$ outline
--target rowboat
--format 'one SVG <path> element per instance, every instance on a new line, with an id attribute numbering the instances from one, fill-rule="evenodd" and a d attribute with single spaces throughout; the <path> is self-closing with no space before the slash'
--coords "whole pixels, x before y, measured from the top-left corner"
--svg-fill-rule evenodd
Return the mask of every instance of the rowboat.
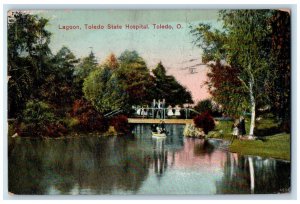
<path id="1" fill-rule="evenodd" d="M 166 133 L 164 133 L 152 132 L 152 137 L 161 138 L 163 138 L 167 136 Z"/>

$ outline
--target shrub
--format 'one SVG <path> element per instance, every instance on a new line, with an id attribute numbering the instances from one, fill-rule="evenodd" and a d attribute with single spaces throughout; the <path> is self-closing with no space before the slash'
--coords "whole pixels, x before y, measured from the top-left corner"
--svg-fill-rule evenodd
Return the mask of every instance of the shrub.
<path id="1" fill-rule="evenodd" d="M 208 113 L 210 112 L 204 112 L 204 113 L 197 115 L 194 119 L 194 123 L 196 127 L 201 128 L 202 128 L 205 134 L 209 134 L 207 133 L 215 128 L 215 124 L 214 120 L 210 114 Z"/>
<path id="2" fill-rule="evenodd" d="M 199 101 L 195 107 L 194 105 L 194 109 L 200 113 L 208 112 L 213 116 L 217 117 L 221 117 L 222 115 L 222 111 L 221 111 L 219 106 L 211 100 L 210 99 L 206 99 L 206 100 Z"/>
<path id="3" fill-rule="evenodd" d="M 199 101 L 195 107 L 193 108 L 197 111 L 201 113 L 207 112 L 212 113 L 212 108 L 213 108 L 211 100 L 207 99 L 205 100 Z"/>
<path id="4" fill-rule="evenodd" d="M 65 128 L 63 124 L 58 121 L 51 107 L 46 103 L 41 101 L 35 100 L 31 100 L 26 103 L 25 110 L 23 111 L 23 115 L 22 122 L 17 120 L 16 125 L 15 131 L 21 136 L 39 137 L 44 136 L 56 137 L 61 136 L 66 133 L 67 133 L 67 129 Z"/>
<path id="5" fill-rule="evenodd" d="M 126 133 L 124 134 L 130 133 L 131 129 L 131 127 L 129 123 L 128 122 L 128 118 L 124 115 L 119 115 L 115 117 L 111 120 L 111 124 L 115 129 L 118 133 Z"/>
<path id="6" fill-rule="evenodd" d="M 17 126 L 18 131 L 16 132 L 20 132 L 20 135 L 27 136 L 48 136 L 48 134 L 49 126 L 56 123 L 55 120 L 56 119 L 54 114 L 50 107 L 47 103 L 40 101 L 35 100 L 31 100 L 26 103 L 25 109 L 23 112 L 23 122 L 18 128 Z"/>
<path id="7" fill-rule="evenodd" d="M 67 128 L 71 130 L 77 127 L 79 123 L 79 121 L 76 117 L 72 117 L 68 116 L 64 118 L 63 121 L 64 124 Z"/>
<path id="8" fill-rule="evenodd" d="M 87 101 L 83 99 L 79 99 L 74 102 L 72 110 L 72 116 L 76 118 L 79 121 L 75 122 L 79 124 L 76 125 L 78 129 L 88 131 L 105 131 L 108 129 L 108 125 L 104 117 Z"/>
<path id="9" fill-rule="evenodd" d="M 26 107 L 23 113 L 23 120 L 25 124 L 34 124 L 42 126 L 55 120 L 55 116 L 53 112 L 51 110 L 48 104 L 46 103 L 45 102 L 32 100 L 26 103 Z"/>
<path id="10" fill-rule="evenodd" d="M 62 136 L 67 133 L 67 128 L 62 124 L 58 122 L 54 123 L 51 123 L 45 126 L 44 134 L 50 137 L 57 137 Z"/>

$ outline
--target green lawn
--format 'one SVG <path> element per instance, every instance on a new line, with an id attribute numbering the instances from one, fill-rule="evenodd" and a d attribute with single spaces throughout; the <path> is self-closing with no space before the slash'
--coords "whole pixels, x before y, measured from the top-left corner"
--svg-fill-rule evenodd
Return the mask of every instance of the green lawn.
<path id="1" fill-rule="evenodd" d="M 265 157 L 269 157 L 286 160 L 290 160 L 290 134 L 283 133 L 279 133 L 272 136 L 270 136 L 263 140 L 252 140 L 254 141 L 238 140 L 239 139 L 234 140 L 232 144 L 228 147 L 231 152 L 236 152 L 243 155 L 255 155 Z"/>
<path id="2" fill-rule="evenodd" d="M 270 118 L 266 118 L 261 120 L 256 123 L 256 128 L 255 135 L 259 139 L 250 141 L 246 140 L 241 140 L 235 139 L 229 147 L 229 151 L 238 153 L 242 155 L 255 155 L 265 157 L 269 157 L 286 160 L 290 160 L 290 134 L 285 133 L 279 131 L 278 125 L 274 119 Z M 232 137 L 232 121 L 219 121 L 214 131 L 211 131 L 208 136 L 211 138 L 220 138 L 231 141 Z M 246 119 L 246 130 L 249 134 L 249 119 Z"/>

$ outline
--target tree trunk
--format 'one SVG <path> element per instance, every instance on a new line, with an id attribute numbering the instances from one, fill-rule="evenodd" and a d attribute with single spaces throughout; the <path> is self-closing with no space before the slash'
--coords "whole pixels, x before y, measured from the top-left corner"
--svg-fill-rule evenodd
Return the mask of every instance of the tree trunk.
<path id="1" fill-rule="evenodd" d="M 253 92 L 253 81 L 252 79 L 249 83 L 250 100 L 251 110 L 251 120 L 250 127 L 249 136 L 252 137 L 254 136 L 255 120 L 255 116 L 256 112 L 255 111 L 255 107 L 256 103 L 255 102 L 255 98 Z"/>

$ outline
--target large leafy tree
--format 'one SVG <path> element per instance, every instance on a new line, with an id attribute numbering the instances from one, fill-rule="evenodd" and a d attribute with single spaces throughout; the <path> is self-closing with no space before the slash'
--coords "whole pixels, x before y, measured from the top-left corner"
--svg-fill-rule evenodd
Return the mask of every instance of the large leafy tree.
<path id="1" fill-rule="evenodd" d="M 272 70 L 268 76 L 267 92 L 269 96 L 269 100 L 272 105 L 272 109 L 275 114 L 280 120 L 283 130 L 290 131 L 291 105 L 291 38 L 290 15 L 288 12 L 278 11 L 274 11 L 274 12 L 270 21 L 270 25 L 272 29 L 272 33 L 270 34 L 272 47 L 271 48 L 270 66 Z"/>
<path id="2" fill-rule="evenodd" d="M 154 87 L 154 78 L 150 75 L 150 71 L 147 67 L 145 62 L 143 58 L 139 56 L 136 51 L 130 51 L 126 50 L 121 54 L 119 58 L 120 66 L 116 71 L 114 77 L 118 78 L 119 81 L 125 93 L 128 106 L 137 105 L 149 104 L 152 99 L 152 95 Z"/>
<path id="3" fill-rule="evenodd" d="M 51 60 L 52 64 L 47 71 L 47 75 L 45 77 L 44 82 L 40 87 L 40 93 L 41 99 L 49 102 L 54 105 L 58 108 L 71 107 L 72 102 L 75 98 L 75 90 L 73 86 L 74 84 L 74 70 L 76 65 L 78 61 L 75 56 L 67 47 L 63 46 Z"/>
<path id="4" fill-rule="evenodd" d="M 215 87 L 220 89 L 218 96 L 230 88 L 231 90 L 228 94 L 236 96 L 233 98 L 244 97 L 248 101 L 251 114 L 250 135 L 253 135 L 254 131 L 257 104 L 261 106 L 269 102 L 269 97 L 266 93 L 268 81 L 268 76 L 270 76 L 272 72 L 270 65 L 272 61 L 270 54 L 272 49 L 271 44 L 271 35 L 275 32 L 270 23 L 274 14 L 274 11 L 268 10 L 224 10 L 219 13 L 224 26 L 222 31 L 214 30 L 209 26 L 206 26 L 202 24 L 192 30 L 192 32 L 196 38 L 195 42 L 201 47 L 204 47 L 204 59 L 217 61 L 220 60 L 224 60 L 228 65 L 226 72 L 232 69 L 236 69 L 236 72 L 233 72 L 237 87 L 232 84 L 227 84 L 223 81 L 221 86 Z M 214 74 L 217 74 L 218 69 L 214 69 Z M 237 92 L 231 91 L 239 89 L 241 90 Z M 224 67 L 220 66 L 219 72 Z M 240 103 L 236 103 L 236 107 L 240 105 Z M 247 96 L 243 95 L 246 91 Z"/>
<path id="5" fill-rule="evenodd" d="M 270 32 L 270 28 L 268 25 L 268 20 L 270 17 L 270 12 L 267 10 L 236 10 L 232 11 L 224 11 L 221 13 L 225 27 L 229 33 L 226 52 L 228 56 L 227 61 L 231 64 L 237 64 L 241 73 L 237 77 L 241 82 L 242 86 L 247 90 L 250 100 L 251 122 L 249 135 L 254 135 L 256 112 L 256 107 L 259 97 L 264 97 L 262 95 L 265 82 L 266 82 L 264 77 L 268 71 L 268 53 L 265 49 L 266 42 L 268 41 L 267 37 Z"/>
<path id="6" fill-rule="evenodd" d="M 225 114 L 233 117 L 237 117 L 242 114 L 246 110 L 248 109 L 249 103 L 247 90 L 243 87 L 240 80 L 238 79 L 239 71 L 236 67 L 231 66 L 221 63 L 219 60 L 215 63 L 209 64 L 210 70 L 207 74 L 209 80 L 205 82 L 208 88 L 209 92 L 215 101 L 222 106 L 222 110 Z"/>
<path id="7" fill-rule="evenodd" d="M 160 61 L 155 69 L 152 70 L 153 73 L 155 78 L 154 98 L 159 99 L 164 99 L 166 100 L 168 104 L 177 105 L 181 105 L 187 103 L 193 103 L 192 97 L 190 92 L 186 90 L 186 88 L 181 85 L 173 76 L 169 75 L 166 74 L 166 70 Z"/>
<path id="8" fill-rule="evenodd" d="M 122 108 L 125 111 L 129 111 L 132 105 L 149 104 L 152 98 L 151 94 L 154 87 L 154 82 L 149 70 L 146 65 L 145 61 L 138 55 L 136 51 L 127 51 L 122 53 L 118 59 L 112 54 L 108 56 L 108 57 L 100 67 L 91 72 L 87 78 L 85 79 L 83 89 L 84 95 L 99 111 L 103 113 Z"/>
<path id="9" fill-rule="evenodd" d="M 50 36 L 51 35 L 45 28 L 48 22 L 47 19 L 20 12 L 12 12 L 8 18 L 8 75 L 9 79 L 8 84 L 8 105 L 9 117 L 15 116 L 23 110 L 25 102 L 30 98 L 34 98 L 38 96 L 38 92 L 37 88 L 42 82 L 46 73 L 47 68 L 50 63 L 51 52 L 49 48 Z"/>
<path id="10" fill-rule="evenodd" d="M 124 91 L 123 93 L 122 88 L 118 80 L 118 78 L 112 77 L 113 73 L 117 67 L 119 63 L 115 63 L 115 57 L 110 55 L 105 62 L 105 63 L 98 67 L 93 71 L 84 79 L 83 88 L 84 97 L 91 102 L 94 107 L 101 113 L 106 113 L 113 110 L 118 109 L 124 106 L 125 100 Z"/>

